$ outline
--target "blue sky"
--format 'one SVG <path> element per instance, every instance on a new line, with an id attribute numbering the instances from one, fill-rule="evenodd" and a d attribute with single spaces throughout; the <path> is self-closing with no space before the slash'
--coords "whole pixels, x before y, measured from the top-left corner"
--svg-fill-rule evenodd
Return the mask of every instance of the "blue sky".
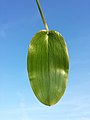
<path id="1" fill-rule="evenodd" d="M 69 50 L 70 62 L 70 67 L 68 85 L 66 91 L 64 95 L 58 103 L 54 106 L 48 107 L 40 103 L 34 95 L 30 86 L 28 78 L 27 69 L 27 58 L 28 46 L 30 41 L 36 32 L 42 29 L 45 29 L 42 22 L 35 0 L 14 0 L 16 1 L 8 0 L 0 0 L 0 120 L 56 120 L 54 119 L 61 120 L 90 120 L 90 0 L 67 0 L 69 1 L 63 0 L 40 0 L 42 8 L 50 30 L 57 30 L 62 34 L 66 41 Z"/>

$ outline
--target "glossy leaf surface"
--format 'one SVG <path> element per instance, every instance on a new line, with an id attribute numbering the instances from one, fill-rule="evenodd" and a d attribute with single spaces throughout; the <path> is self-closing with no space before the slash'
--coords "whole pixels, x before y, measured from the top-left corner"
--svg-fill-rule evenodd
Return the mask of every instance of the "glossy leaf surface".
<path id="1" fill-rule="evenodd" d="M 62 35 L 55 31 L 49 31 L 49 33 L 46 32 L 46 30 L 42 30 L 35 34 L 35 35 L 31 41 L 29 46 L 28 53 L 27 62 L 27 66 L 28 74 L 32 89 L 33 89 L 35 95 L 38 99 L 40 101 L 44 104 L 50 106 L 56 104 L 62 96 L 64 94 L 66 87 L 68 79 L 69 61 L 68 52 L 66 44 L 62 36 Z"/>

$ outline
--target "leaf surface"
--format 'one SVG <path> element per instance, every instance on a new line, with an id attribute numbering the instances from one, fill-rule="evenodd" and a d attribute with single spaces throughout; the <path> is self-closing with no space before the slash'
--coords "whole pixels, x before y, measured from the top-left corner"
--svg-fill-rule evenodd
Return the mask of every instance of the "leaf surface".
<path id="1" fill-rule="evenodd" d="M 51 30 L 48 34 L 46 30 L 42 30 L 35 34 L 35 35 L 31 41 L 29 46 L 28 53 L 27 62 L 27 66 L 28 74 L 32 89 L 33 89 L 35 95 L 38 99 L 41 102 L 46 105 L 50 106 L 56 104 L 62 96 L 64 94 L 66 87 L 68 79 L 69 61 L 68 52 L 66 44 L 62 36 L 62 35 L 57 32 L 52 30 Z"/>

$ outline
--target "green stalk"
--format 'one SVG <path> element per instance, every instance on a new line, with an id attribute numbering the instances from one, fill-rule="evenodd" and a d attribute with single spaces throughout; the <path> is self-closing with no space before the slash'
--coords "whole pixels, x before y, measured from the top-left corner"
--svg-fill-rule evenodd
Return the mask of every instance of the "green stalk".
<path id="1" fill-rule="evenodd" d="M 48 26 L 44 17 L 44 15 L 41 8 L 39 0 L 36 0 L 37 5 L 41 16 L 43 22 L 47 32 L 48 30 L 49 32 Z"/>

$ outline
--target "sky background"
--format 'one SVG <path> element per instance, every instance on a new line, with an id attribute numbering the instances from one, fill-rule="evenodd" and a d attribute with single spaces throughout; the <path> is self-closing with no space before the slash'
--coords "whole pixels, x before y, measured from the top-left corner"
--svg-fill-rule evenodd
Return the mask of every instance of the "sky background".
<path id="1" fill-rule="evenodd" d="M 62 34 L 66 41 L 68 47 L 70 59 L 70 65 L 68 85 L 64 95 L 59 102 L 55 105 L 51 107 L 46 106 L 39 102 L 35 96 L 30 86 L 27 71 L 27 56 L 28 48 L 30 41 L 34 35 L 36 33 L 40 30 L 45 29 L 40 16 L 35 0 L 0 0 L 0 120 L 56 120 L 90 120 L 90 0 L 40 0 L 41 5 L 46 19 L 50 30 L 57 30 Z"/>

